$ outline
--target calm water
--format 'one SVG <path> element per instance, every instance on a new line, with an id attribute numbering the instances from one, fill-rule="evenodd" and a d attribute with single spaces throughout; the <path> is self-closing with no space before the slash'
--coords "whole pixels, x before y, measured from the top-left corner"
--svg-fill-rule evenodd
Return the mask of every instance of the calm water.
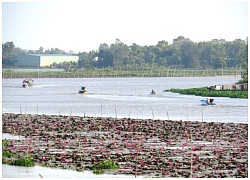
<path id="1" fill-rule="evenodd" d="M 202 120 L 202 114 L 204 121 L 237 122 L 248 122 L 248 99 L 219 98 L 215 98 L 216 107 L 207 107 L 201 106 L 200 100 L 205 98 L 204 97 L 189 95 L 184 95 L 168 92 L 163 92 L 164 90 L 172 88 L 184 88 L 199 87 L 226 84 L 233 84 L 240 79 L 232 76 L 230 77 L 177 77 L 155 78 L 73 78 L 64 78 L 60 79 L 48 78 L 34 79 L 34 85 L 30 88 L 22 88 L 21 84 L 23 79 L 2 79 L 2 112 L 27 113 L 50 114 L 77 115 L 114 117 L 149 118 L 162 119 L 185 120 Z M 85 86 L 89 93 L 85 95 L 77 94 L 81 86 Z M 156 91 L 157 95 L 149 95 L 152 89 Z"/>
<path id="2" fill-rule="evenodd" d="M 203 97 L 188 95 L 182 95 L 162 91 L 172 88 L 185 88 L 209 86 L 223 84 L 233 84 L 240 79 L 233 77 L 168 77 L 166 78 L 98 78 L 76 79 L 34 79 L 34 85 L 30 88 L 22 88 L 21 84 L 23 79 L 2 79 L 2 112 L 27 113 L 52 114 L 77 115 L 119 117 L 149 118 L 162 119 L 168 119 L 167 112 L 170 119 L 177 120 L 202 120 L 202 113 L 204 121 L 237 122 L 248 122 L 248 99 L 216 98 L 217 107 L 205 107 L 201 106 L 200 101 Z M 130 178 L 135 176 L 113 175 L 109 174 L 101 175 L 96 175 L 89 171 L 82 172 L 78 172 L 70 170 L 55 169 L 37 166 L 33 167 L 19 167 L 6 165 L 2 165 L 2 177 L 7 178 L 39 178 L 39 173 L 46 178 L 57 178 L 61 177 L 66 178 Z M 85 95 L 77 94 L 81 86 L 85 86 L 89 93 Z M 154 96 L 149 94 L 153 88 L 158 93 Z"/>

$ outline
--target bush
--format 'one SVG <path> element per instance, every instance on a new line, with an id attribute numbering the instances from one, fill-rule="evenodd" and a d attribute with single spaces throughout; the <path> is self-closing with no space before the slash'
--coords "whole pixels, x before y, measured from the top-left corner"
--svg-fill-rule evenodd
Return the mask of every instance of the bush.
<path id="1" fill-rule="evenodd" d="M 7 141 L 6 140 L 2 140 L 2 147 L 6 147 L 7 145 Z"/>
<path id="2" fill-rule="evenodd" d="M 12 157 L 15 157 L 16 155 L 17 154 L 13 154 L 9 152 L 5 151 L 3 152 L 2 153 L 2 157 L 10 157 L 8 158 Z"/>
<path id="3" fill-rule="evenodd" d="M 201 87 L 203 88 L 199 88 L 181 89 L 175 89 L 165 90 L 165 92 L 170 92 L 184 94 L 200 96 L 207 97 L 222 97 L 239 98 L 248 98 L 248 91 L 246 90 L 214 90 L 214 87 L 212 87 L 212 90 L 209 90 L 205 87 Z"/>
<path id="4" fill-rule="evenodd" d="M 34 166 L 34 160 L 30 157 L 22 157 L 24 158 L 20 158 L 11 162 L 10 165 L 21 166 L 31 167 Z"/>
<path id="5" fill-rule="evenodd" d="M 97 163 L 92 166 L 93 172 L 93 173 L 98 174 L 102 174 L 104 173 L 103 169 L 118 169 L 120 168 L 119 165 L 117 165 L 114 161 L 110 160 L 104 160 L 102 161 Z"/>

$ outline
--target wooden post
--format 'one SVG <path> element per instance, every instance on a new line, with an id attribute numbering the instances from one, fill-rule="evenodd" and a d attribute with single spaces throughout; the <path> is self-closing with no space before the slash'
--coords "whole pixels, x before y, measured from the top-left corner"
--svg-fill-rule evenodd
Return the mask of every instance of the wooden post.
<path id="1" fill-rule="evenodd" d="M 203 121 L 203 110 L 202 112 L 202 123 Z"/>
<path id="2" fill-rule="evenodd" d="M 115 106 L 115 116 L 117 120 L 117 113 L 116 104 Z"/>
<path id="3" fill-rule="evenodd" d="M 169 115 L 167 109 L 166 112 L 168 119 L 169 121 Z"/>
<path id="4" fill-rule="evenodd" d="M 152 107 L 151 110 L 152 108 L 152 113 L 153 119 L 154 121 L 154 112 Z"/>
<path id="5" fill-rule="evenodd" d="M 192 170 L 193 164 L 193 156 L 192 143 L 192 131 L 190 131 L 191 135 L 190 133 L 190 139 L 191 153 L 191 160 L 190 173 L 190 178 L 192 178 L 193 174 Z"/>
<path id="6" fill-rule="evenodd" d="M 25 117 L 27 117 L 27 107 L 26 105 L 25 112 Z"/>
<path id="7" fill-rule="evenodd" d="M 102 116 L 102 103 L 101 105 L 101 118 Z"/>

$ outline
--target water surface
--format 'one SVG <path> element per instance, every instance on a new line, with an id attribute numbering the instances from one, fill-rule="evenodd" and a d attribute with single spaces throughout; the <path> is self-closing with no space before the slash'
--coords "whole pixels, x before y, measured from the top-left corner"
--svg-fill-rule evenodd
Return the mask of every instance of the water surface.
<path id="1" fill-rule="evenodd" d="M 34 86 L 30 88 L 21 88 L 22 79 L 3 79 L 2 84 L 2 112 L 26 113 L 76 115 L 116 117 L 146 118 L 155 119 L 189 120 L 231 122 L 247 122 L 248 118 L 248 99 L 238 99 L 223 97 L 214 97 L 217 107 L 207 107 L 201 106 L 200 100 L 207 97 L 203 97 L 190 95 L 184 95 L 163 91 L 172 88 L 185 88 L 200 87 L 227 84 L 232 84 L 238 81 L 239 77 L 230 76 L 226 77 L 178 77 L 144 78 L 48 78 L 34 79 Z M 81 86 L 86 86 L 86 89 L 89 93 L 85 95 L 77 94 Z M 149 95 L 152 89 L 156 91 L 157 95 Z"/>

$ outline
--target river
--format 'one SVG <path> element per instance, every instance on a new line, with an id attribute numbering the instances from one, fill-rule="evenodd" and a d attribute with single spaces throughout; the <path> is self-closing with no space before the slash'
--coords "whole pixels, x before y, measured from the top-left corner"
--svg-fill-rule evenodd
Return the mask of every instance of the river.
<path id="1" fill-rule="evenodd" d="M 32 87 L 28 88 L 22 88 L 21 84 L 23 79 L 2 79 L 2 112 L 6 113 L 9 112 L 18 113 L 67 115 L 117 117 L 144 118 L 157 119 L 188 120 L 230 122 L 248 122 L 248 99 L 239 99 L 223 97 L 215 97 L 215 102 L 218 106 L 212 107 L 201 106 L 200 100 L 207 97 L 203 97 L 190 95 L 183 95 L 176 93 L 164 92 L 164 90 L 172 88 L 185 88 L 200 87 L 227 84 L 232 84 L 238 81 L 240 77 L 228 76 L 222 77 L 172 77 L 150 78 L 57 78 L 46 78 L 34 79 L 34 83 Z M 81 86 L 86 86 L 87 95 L 77 94 Z M 152 89 L 156 90 L 156 95 L 149 95 Z"/>

